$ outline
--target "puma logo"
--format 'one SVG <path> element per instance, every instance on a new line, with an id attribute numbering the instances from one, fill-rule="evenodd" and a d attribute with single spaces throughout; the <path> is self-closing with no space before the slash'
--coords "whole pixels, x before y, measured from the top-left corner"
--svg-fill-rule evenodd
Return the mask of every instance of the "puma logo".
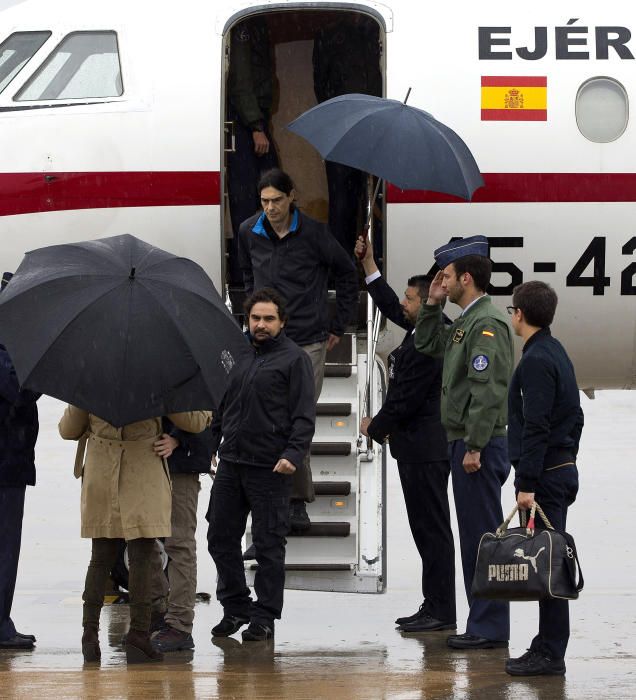
<path id="1" fill-rule="evenodd" d="M 517 548 L 514 553 L 514 556 L 528 561 L 532 564 L 534 572 L 538 573 L 536 561 L 540 554 L 545 550 L 545 546 L 542 546 L 534 556 L 529 556 L 524 553 L 523 549 Z"/>

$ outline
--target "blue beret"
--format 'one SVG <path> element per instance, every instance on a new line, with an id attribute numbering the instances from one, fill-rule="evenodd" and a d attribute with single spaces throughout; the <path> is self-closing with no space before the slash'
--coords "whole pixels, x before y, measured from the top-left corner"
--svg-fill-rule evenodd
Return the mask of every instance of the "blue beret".
<path id="1" fill-rule="evenodd" d="M 2 279 L 0 289 L 4 289 L 13 276 L 13 273 L 9 272 L 4 272 L 2 275 Z"/>
<path id="2" fill-rule="evenodd" d="M 488 257 L 489 251 L 488 240 L 486 236 L 480 235 L 454 240 L 435 250 L 434 255 L 435 261 L 440 269 L 444 269 L 448 265 L 461 258 L 470 255 L 476 255 Z"/>

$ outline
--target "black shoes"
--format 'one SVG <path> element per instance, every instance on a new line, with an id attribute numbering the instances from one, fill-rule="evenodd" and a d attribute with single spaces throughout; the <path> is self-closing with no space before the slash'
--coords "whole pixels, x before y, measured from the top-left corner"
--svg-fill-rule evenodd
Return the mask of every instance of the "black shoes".
<path id="1" fill-rule="evenodd" d="M 456 622 L 447 622 L 434 618 L 428 614 L 423 614 L 414 620 L 403 624 L 398 627 L 399 631 L 406 633 L 411 633 L 435 631 L 456 629 Z"/>
<path id="2" fill-rule="evenodd" d="M 400 617 L 395 620 L 395 624 L 399 626 L 409 623 L 413 622 L 426 614 L 424 611 L 424 607 L 425 603 L 423 602 L 420 606 L 417 612 L 409 616 Z"/>
<path id="3" fill-rule="evenodd" d="M 30 650 L 34 649 L 34 641 L 30 638 L 17 633 L 13 637 L 0 641 L 0 650 L 7 649 Z"/>
<path id="4" fill-rule="evenodd" d="M 231 615 L 225 614 L 221 621 L 211 630 L 213 637 L 227 637 L 237 632 L 241 627 L 250 622 L 249 616 Z"/>
<path id="5" fill-rule="evenodd" d="M 530 649 L 520 657 L 508 659 L 505 664 L 505 670 L 509 675 L 518 676 L 559 675 L 564 675 L 566 671 L 566 667 L 563 659 L 559 660 L 552 659 L 544 653 L 537 650 Z"/>
<path id="6" fill-rule="evenodd" d="M 242 632 L 242 637 L 243 641 L 265 641 L 274 637 L 274 626 L 273 622 L 269 624 L 270 625 L 256 622 L 251 622 L 248 628 Z"/>
<path id="7" fill-rule="evenodd" d="M 310 529 L 311 523 L 306 510 L 306 506 L 304 500 L 294 500 L 296 499 L 290 501 L 290 527 L 293 532 L 304 532 Z"/>
<path id="8" fill-rule="evenodd" d="M 483 649 L 504 648 L 508 648 L 509 644 L 508 641 L 500 640 L 492 640 L 466 633 L 458 635 L 452 635 L 447 638 L 447 644 L 450 648 L 467 650 L 474 649 Z"/>
<path id="9" fill-rule="evenodd" d="M 177 629 L 167 625 L 166 627 L 155 634 L 151 639 L 153 648 L 161 652 L 174 652 L 193 649 L 195 645 L 191 634 Z"/>

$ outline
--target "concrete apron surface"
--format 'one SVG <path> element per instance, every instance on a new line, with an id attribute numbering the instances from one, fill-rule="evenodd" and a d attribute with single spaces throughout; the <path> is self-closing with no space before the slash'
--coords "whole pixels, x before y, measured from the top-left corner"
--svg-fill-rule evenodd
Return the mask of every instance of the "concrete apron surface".
<path id="1" fill-rule="evenodd" d="M 579 461 L 581 491 L 569 517 L 568 530 L 575 536 L 587 585 L 579 600 L 570 604 L 572 630 L 565 677 L 511 678 L 502 670 L 506 657 L 522 655 L 537 629 L 537 603 L 512 604 L 510 650 L 452 651 L 445 644 L 447 631 L 407 636 L 395 631 L 394 618 L 415 612 L 421 601 L 419 560 L 410 536 L 395 464 L 389 460 L 388 489 L 388 592 L 380 596 L 287 591 L 283 619 L 277 624 L 275 643 L 241 643 L 240 635 L 211 643 L 210 630 L 223 614 L 215 601 L 197 604 L 194 627 L 195 650 L 167 655 L 165 663 L 127 667 L 120 639 L 128 627 L 127 605 L 105 607 L 100 631 L 102 666 L 84 665 L 81 654 L 81 593 L 90 551 L 89 541 L 79 539 L 79 484 L 72 477 L 75 444 L 61 442 L 55 430 L 64 406 L 46 397 L 40 401 L 41 433 L 37 448 L 38 486 L 27 491 L 21 559 L 12 616 L 19 631 L 37 635 L 37 646 L 32 652 L 0 651 L 0 698 L 308 698 L 391 698 L 516 699 L 627 698 L 636 697 L 636 546 L 632 535 L 636 478 L 634 469 L 636 394 L 628 392 L 599 392 L 595 401 L 583 400 L 586 421 Z M 199 589 L 214 593 L 215 571 L 205 546 L 206 523 L 204 519 L 211 481 L 205 476 L 199 503 Z M 463 632 L 467 612 L 457 546 L 458 632 Z M 504 512 L 515 503 L 511 479 L 504 490 Z"/>

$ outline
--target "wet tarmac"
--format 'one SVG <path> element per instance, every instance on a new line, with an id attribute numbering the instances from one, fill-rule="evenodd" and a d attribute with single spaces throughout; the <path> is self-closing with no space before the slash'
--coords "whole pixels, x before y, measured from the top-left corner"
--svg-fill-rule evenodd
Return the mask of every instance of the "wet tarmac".
<path id="1" fill-rule="evenodd" d="M 55 431 L 63 406 L 49 398 L 41 401 L 41 438 L 38 445 L 38 486 L 27 491 L 22 553 L 13 616 L 21 632 L 37 634 L 38 642 L 33 652 L 0 652 L 0 698 L 262 698 L 281 699 L 356 698 L 409 700 L 419 698 L 538 700 L 636 698 L 636 554 L 633 499 L 636 492 L 636 392 L 599 392 L 595 401 L 584 400 L 586 426 L 580 455 L 581 493 L 571 512 L 568 528 L 576 538 L 587 585 L 579 600 L 571 604 L 571 636 L 565 678 L 512 679 L 502 670 L 506 657 L 523 653 L 537 626 L 537 604 L 527 603 L 512 605 L 512 636 L 509 650 L 451 651 L 445 645 L 445 632 L 407 637 L 394 630 L 394 617 L 414 612 L 420 602 L 418 561 L 409 534 L 394 463 L 389 462 L 388 492 L 388 592 L 383 595 L 356 595 L 287 591 L 283 620 L 277 625 L 275 644 L 241 644 L 239 636 L 212 645 L 209 631 L 222 614 L 216 601 L 196 605 L 195 651 L 171 654 L 164 664 L 127 668 L 121 644 L 128 622 L 126 605 L 108 606 L 102 615 L 102 667 L 84 667 L 80 650 L 81 593 L 90 544 L 79 538 L 79 483 L 72 478 L 74 445 L 61 442 Z M 214 569 L 205 547 L 205 529 L 199 527 L 199 590 L 214 592 Z M 462 585 L 458 577 L 458 624 L 462 632 L 466 611 Z M 199 498 L 202 524 L 210 486 L 206 478 Z M 507 485 L 503 510 L 513 505 L 512 485 Z"/>

